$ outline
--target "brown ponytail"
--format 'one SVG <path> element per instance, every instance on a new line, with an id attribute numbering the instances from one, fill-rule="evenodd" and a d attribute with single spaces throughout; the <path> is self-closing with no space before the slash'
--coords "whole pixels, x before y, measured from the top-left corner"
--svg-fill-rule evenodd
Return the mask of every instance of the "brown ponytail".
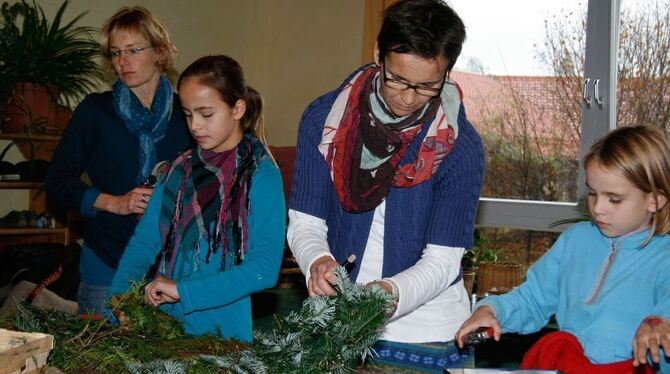
<path id="1" fill-rule="evenodd" d="M 245 99 L 246 106 L 246 110 L 244 115 L 241 120 L 243 131 L 252 133 L 257 138 L 267 147 L 268 145 L 264 128 L 263 103 L 262 97 L 258 91 L 247 85 Z"/>

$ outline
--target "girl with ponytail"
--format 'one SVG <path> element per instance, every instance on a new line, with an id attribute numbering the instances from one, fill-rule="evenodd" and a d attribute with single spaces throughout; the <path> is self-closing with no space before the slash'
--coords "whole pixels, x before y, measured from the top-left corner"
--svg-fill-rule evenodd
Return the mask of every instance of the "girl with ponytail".
<path id="1" fill-rule="evenodd" d="M 177 158 L 157 186 L 145 214 L 128 246 L 112 285 L 112 296 L 128 290 L 129 281 L 141 279 L 158 256 L 156 277 L 145 287 L 145 301 L 183 321 L 186 333 L 200 335 L 209 333 L 246 341 L 252 341 L 252 329 L 250 295 L 274 285 L 277 279 L 283 250 L 285 226 L 285 204 L 280 173 L 267 148 L 264 133 L 261 95 L 247 86 L 240 65 L 230 57 L 219 55 L 200 58 L 189 66 L 180 77 L 177 86 L 189 129 L 198 145 Z"/>

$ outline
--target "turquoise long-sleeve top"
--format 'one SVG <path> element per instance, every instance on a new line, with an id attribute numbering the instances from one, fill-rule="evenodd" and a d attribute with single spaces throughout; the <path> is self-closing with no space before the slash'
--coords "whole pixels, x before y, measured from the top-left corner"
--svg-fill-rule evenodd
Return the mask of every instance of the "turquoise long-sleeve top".
<path id="1" fill-rule="evenodd" d="M 243 261 L 239 264 L 222 271 L 220 257 L 212 258 L 206 262 L 207 251 L 199 251 L 200 261 L 192 261 L 196 251 L 180 250 L 176 258 L 173 279 L 177 284 L 180 302 L 160 305 L 162 311 L 182 321 L 187 334 L 195 335 L 212 334 L 248 342 L 252 340 L 251 294 L 276 285 L 283 253 L 286 219 L 285 202 L 279 170 L 271 159 L 263 159 L 252 178 L 248 219 L 248 248 Z M 144 214 L 121 259 L 110 289 L 110 296 L 120 294 L 128 290 L 131 281 L 140 280 L 154 263 L 162 248 L 162 242 L 159 230 L 159 218 L 163 195 L 163 185 L 159 184 L 155 189 Z M 203 238 L 200 248 L 207 248 L 207 244 Z M 193 263 L 198 263 L 198 269 L 194 268 Z M 219 257 L 224 251 L 216 251 Z"/>
<path id="2" fill-rule="evenodd" d="M 620 238 L 605 237 L 596 226 L 589 222 L 574 225 L 563 233 L 549 251 L 529 269 L 526 282 L 508 294 L 487 297 L 476 306 L 489 305 L 495 309 L 496 316 L 504 332 L 532 333 L 546 325 L 551 315 L 555 314 L 560 330 L 575 335 L 583 347 L 585 355 L 594 363 L 601 364 L 623 361 L 632 358 L 632 340 L 644 317 L 656 315 L 670 320 L 670 239 L 670 235 L 654 236 L 645 247 L 640 247 L 649 234 L 648 230 Z M 612 265 L 597 298 L 590 304 L 586 302 L 593 292 L 599 273 L 614 247 L 617 251 Z M 670 372 L 669 359 L 663 358 L 661 364 L 661 372 Z"/>

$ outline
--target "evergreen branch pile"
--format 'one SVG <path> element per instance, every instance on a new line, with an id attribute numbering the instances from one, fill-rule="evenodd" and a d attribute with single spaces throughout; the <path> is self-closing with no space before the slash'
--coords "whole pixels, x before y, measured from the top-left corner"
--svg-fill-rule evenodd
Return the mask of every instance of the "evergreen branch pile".
<path id="1" fill-rule="evenodd" d="M 343 266 L 334 270 L 337 277 L 336 289 L 338 295 L 330 297 L 312 297 L 307 299 L 299 312 L 292 312 L 286 316 L 276 318 L 274 330 L 268 333 L 256 332 L 250 355 L 236 358 L 229 354 L 218 357 L 208 357 L 222 367 L 233 367 L 239 373 L 279 374 L 298 373 L 327 373 L 340 374 L 354 371 L 360 360 L 372 353 L 370 348 L 381 334 L 384 323 L 393 310 L 391 296 L 379 286 L 367 287 L 351 283 Z M 265 363 L 265 368 L 259 368 L 258 362 Z"/>
<path id="2" fill-rule="evenodd" d="M 55 340 L 54 348 L 49 356 L 48 365 L 66 372 L 125 373 L 201 373 L 226 372 L 209 362 L 200 359 L 201 353 L 220 354 L 238 351 L 247 345 L 238 342 L 222 340 L 212 336 L 193 337 L 184 335 L 182 324 L 143 302 L 143 284 L 139 282 L 133 284 L 128 292 L 110 306 L 121 311 L 130 318 L 131 323 L 127 332 L 113 325 L 106 319 L 97 320 L 85 319 L 55 310 L 38 308 L 25 303 L 20 303 L 16 311 L 0 318 L 0 327 L 28 332 L 39 332 L 53 335 Z M 176 360 L 182 366 L 188 371 L 153 371 L 150 364 L 146 366 L 142 364 L 157 361 Z"/>
<path id="3" fill-rule="evenodd" d="M 133 374 L 224 373 L 282 374 L 287 373 L 344 373 L 353 371 L 361 359 L 370 354 L 370 347 L 379 337 L 386 318 L 392 311 L 391 296 L 378 286 L 366 287 L 352 283 L 343 267 L 338 267 L 335 272 L 337 277 L 337 296 L 312 297 L 305 300 L 300 311 L 276 319 L 275 330 L 265 333 L 256 331 L 252 346 L 211 336 L 194 337 L 184 335 L 182 324 L 143 302 L 142 283 L 137 283 L 111 307 L 121 311 L 132 321 L 126 333 L 105 319 L 98 321 L 85 320 L 60 312 L 21 304 L 14 315 L 8 315 L 0 319 L 0 327 L 30 332 L 40 332 L 55 335 L 55 347 L 50 356 L 48 364 L 67 372 L 88 372 L 113 373 L 128 372 Z"/>

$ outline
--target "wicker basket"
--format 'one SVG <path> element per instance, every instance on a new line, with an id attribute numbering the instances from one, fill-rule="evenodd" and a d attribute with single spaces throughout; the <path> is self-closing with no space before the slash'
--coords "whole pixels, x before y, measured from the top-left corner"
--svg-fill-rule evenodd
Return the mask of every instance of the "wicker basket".
<path id="1" fill-rule="evenodd" d="M 475 279 L 476 275 L 476 271 L 472 270 L 463 270 L 463 279 L 464 285 L 469 297 L 472 293 L 474 288 Z"/>
<path id="2" fill-rule="evenodd" d="M 0 329 L 0 374 L 31 374 L 41 372 L 41 370 L 46 364 L 48 356 L 53 347 L 53 336 L 39 333 L 29 333 Z"/>
<path id="3" fill-rule="evenodd" d="M 477 287 L 477 293 L 481 295 L 485 293 L 504 293 L 521 284 L 524 274 L 524 267 L 518 263 L 506 262 L 483 262 L 479 264 Z"/>

